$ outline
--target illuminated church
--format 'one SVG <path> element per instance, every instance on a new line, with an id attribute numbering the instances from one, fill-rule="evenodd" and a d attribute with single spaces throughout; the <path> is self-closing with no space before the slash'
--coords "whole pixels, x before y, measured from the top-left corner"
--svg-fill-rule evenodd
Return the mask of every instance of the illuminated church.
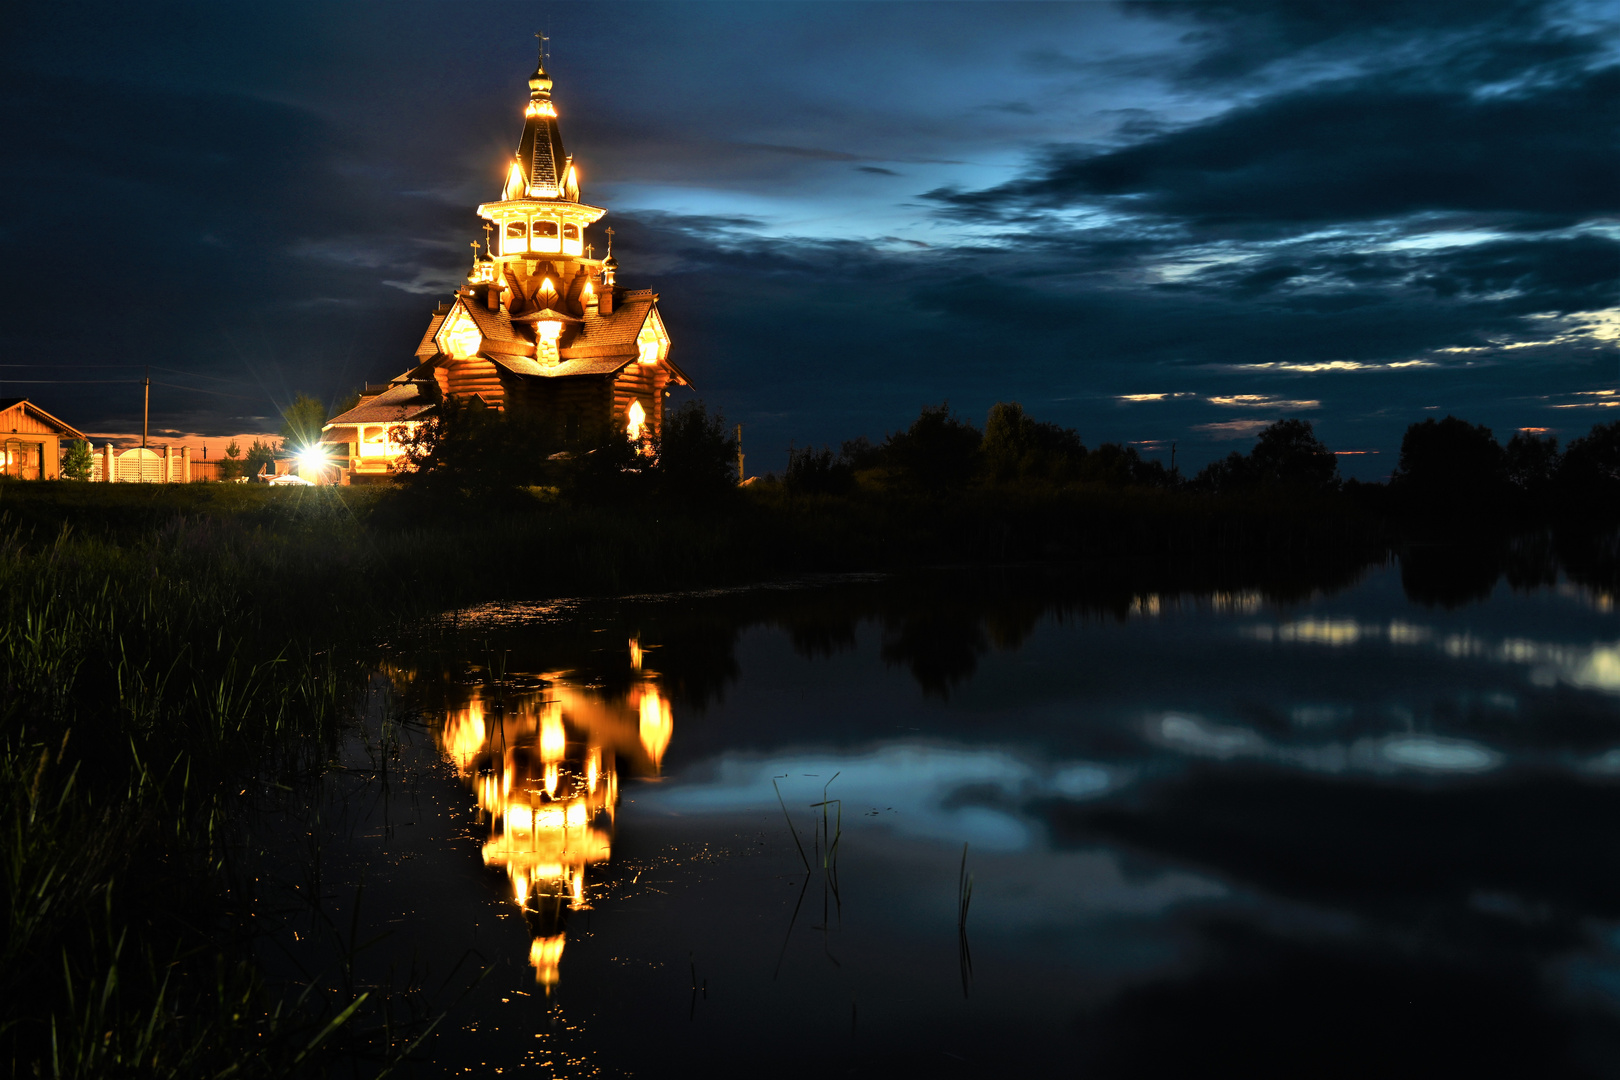
<path id="1" fill-rule="evenodd" d="M 690 384 L 669 358 L 670 342 L 653 291 L 621 288 L 608 229 L 605 257 L 596 260 L 586 229 L 603 218 L 607 210 L 581 202 L 579 170 L 563 144 L 543 55 L 531 79 L 522 137 L 498 200 L 478 206 L 487 240 L 481 252 L 475 240 L 472 270 L 452 299 L 435 310 L 415 355 L 417 364 L 384 385 L 369 385 L 356 406 L 327 422 L 322 439 L 340 460 L 347 442 L 349 474 L 357 482 L 389 477 L 398 464 L 402 431 L 428 417 L 445 399 L 478 400 L 489 408 L 525 412 L 547 423 L 563 442 L 597 442 L 616 430 L 633 439 L 660 434 L 669 383 Z"/>

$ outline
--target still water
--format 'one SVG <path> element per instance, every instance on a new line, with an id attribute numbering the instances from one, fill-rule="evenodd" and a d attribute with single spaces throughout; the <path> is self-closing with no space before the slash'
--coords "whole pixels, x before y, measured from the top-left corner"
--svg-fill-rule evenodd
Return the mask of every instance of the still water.
<path id="1" fill-rule="evenodd" d="M 1260 1076 L 1620 1075 L 1620 623 L 1611 596 L 1557 574 L 1435 599 L 1393 563 L 1319 583 L 1227 587 L 959 573 L 608 601 L 494 605 L 460 613 L 438 637 L 385 650 L 366 739 L 347 750 L 357 778 L 325 817 L 318 883 L 352 940 L 355 978 L 446 1018 L 424 1038 L 406 1075 L 1004 1075 L 1162 1076 L 1229 1068 Z"/>

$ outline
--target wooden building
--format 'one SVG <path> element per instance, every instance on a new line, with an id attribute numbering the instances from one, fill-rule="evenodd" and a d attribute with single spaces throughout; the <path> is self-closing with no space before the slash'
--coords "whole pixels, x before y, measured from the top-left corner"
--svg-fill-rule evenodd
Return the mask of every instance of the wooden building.
<path id="1" fill-rule="evenodd" d="M 403 432 L 431 415 L 445 399 L 478 400 L 490 408 L 525 412 L 547 423 L 563 442 L 589 445 L 619 431 L 633 439 L 660 434 L 669 383 L 690 384 L 669 358 L 670 342 L 653 291 L 621 288 L 608 228 L 605 258 L 597 260 L 585 234 L 607 211 L 580 201 L 580 171 L 564 148 L 543 59 L 530 79 L 523 132 L 499 199 L 477 207 L 487 237 L 462 287 L 433 312 L 410 367 L 387 383 L 367 387 L 358 406 L 330 420 L 322 436 L 339 458 L 348 457 L 351 479 L 386 478 L 398 468 Z"/>
<path id="2" fill-rule="evenodd" d="M 80 440 L 89 445 L 87 436 L 23 398 L 0 399 L 0 468 L 4 476 L 23 479 L 58 479 L 60 475 L 61 445 L 64 440 Z"/>

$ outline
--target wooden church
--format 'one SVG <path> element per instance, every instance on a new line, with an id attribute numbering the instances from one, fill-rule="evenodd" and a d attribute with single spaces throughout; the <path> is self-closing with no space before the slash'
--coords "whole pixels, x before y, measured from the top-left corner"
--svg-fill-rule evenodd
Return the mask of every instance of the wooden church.
<path id="1" fill-rule="evenodd" d="M 368 386 L 358 405 L 327 422 L 322 438 L 341 460 L 346 442 L 350 478 L 359 482 L 390 477 L 399 464 L 403 431 L 427 418 L 447 399 L 477 399 L 490 408 L 525 412 L 551 424 L 559 436 L 571 442 L 598 441 L 617 431 L 634 440 L 661 433 L 669 383 L 690 384 L 669 358 L 670 344 L 653 291 L 620 288 L 608 228 L 605 259 L 595 259 L 585 233 L 607 210 L 581 202 L 579 170 L 564 148 L 543 55 L 531 79 L 522 136 L 499 199 L 479 206 L 476 213 L 485 220 L 486 245 L 476 252 L 470 274 L 452 298 L 434 311 L 415 355 L 416 364 L 386 384 Z"/>

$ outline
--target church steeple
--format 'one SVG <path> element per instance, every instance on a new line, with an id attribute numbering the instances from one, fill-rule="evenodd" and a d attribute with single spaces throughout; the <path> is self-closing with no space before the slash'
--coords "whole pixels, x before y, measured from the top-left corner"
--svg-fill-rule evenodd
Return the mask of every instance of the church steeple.
<path id="1" fill-rule="evenodd" d="M 541 307 L 527 288 L 527 278 L 574 282 L 565 291 L 570 303 L 579 304 L 585 281 L 597 276 L 599 264 L 585 256 L 585 228 L 599 220 L 607 211 L 581 202 L 578 168 L 565 150 L 558 123 L 558 111 L 552 97 L 553 79 L 547 71 L 543 39 L 537 67 L 528 79 L 529 98 L 524 108 L 524 123 L 516 154 L 508 166 L 500 200 L 479 206 L 478 213 L 495 227 L 489 255 L 494 259 L 493 277 L 511 289 L 510 303 L 513 315 Z"/>
<path id="2" fill-rule="evenodd" d="M 545 70 L 544 37 L 536 70 L 529 78 L 530 99 L 525 109 L 525 125 L 515 163 L 522 175 L 523 194 L 536 198 L 567 198 L 566 190 L 570 185 L 571 159 L 566 155 L 557 121 L 557 111 L 551 99 L 553 81 Z M 576 191 L 572 201 L 577 201 L 577 182 Z"/>

